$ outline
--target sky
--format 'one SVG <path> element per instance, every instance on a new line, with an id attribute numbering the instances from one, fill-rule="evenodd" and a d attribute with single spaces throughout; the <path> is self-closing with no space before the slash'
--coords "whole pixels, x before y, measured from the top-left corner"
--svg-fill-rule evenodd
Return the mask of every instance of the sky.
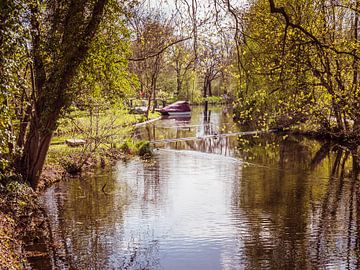
<path id="1" fill-rule="evenodd" d="M 215 19 L 215 11 L 214 0 L 197 0 L 196 18 L 198 23 L 207 19 L 207 24 L 202 24 L 202 27 L 198 27 L 200 32 L 206 36 L 217 35 L 219 27 L 230 29 L 226 31 L 230 34 L 235 30 L 233 17 L 227 12 L 225 4 L 222 4 L 222 8 L 218 6 L 217 9 L 219 11 L 218 15 Z M 153 9 L 161 11 L 166 16 L 173 19 L 175 18 L 174 14 L 176 14 L 176 7 L 181 12 L 176 15 L 182 17 L 182 20 L 177 20 L 175 24 L 181 33 L 185 29 L 192 29 L 192 20 L 188 8 L 190 4 L 191 7 L 192 0 L 144 0 L 144 8 Z M 240 11 L 245 9 L 248 4 L 248 0 L 230 0 L 230 2 L 234 7 L 236 9 Z"/>

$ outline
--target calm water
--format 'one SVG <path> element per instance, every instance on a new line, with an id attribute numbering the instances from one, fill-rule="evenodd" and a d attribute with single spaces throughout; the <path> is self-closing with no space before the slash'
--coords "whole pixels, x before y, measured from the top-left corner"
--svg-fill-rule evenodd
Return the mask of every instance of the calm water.
<path id="1" fill-rule="evenodd" d="M 240 130 L 231 122 L 231 115 L 219 108 L 213 108 L 205 115 L 200 107 L 194 109 L 191 119 L 170 119 L 158 121 L 140 130 L 137 135 L 145 139 L 158 140 L 172 138 L 193 137 L 197 139 L 158 144 L 153 160 L 147 161 L 135 159 L 126 162 L 119 161 L 111 171 L 100 171 L 88 179 L 63 182 L 48 189 L 42 197 L 48 215 L 56 248 L 53 262 L 55 267 L 61 269 L 168 269 L 172 270 L 249 269 L 360 269 L 360 205 L 359 186 L 354 170 L 353 152 L 339 146 L 293 137 L 269 135 L 260 137 L 238 136 L 201 139 L 204 135 L 235 132 Z"/>

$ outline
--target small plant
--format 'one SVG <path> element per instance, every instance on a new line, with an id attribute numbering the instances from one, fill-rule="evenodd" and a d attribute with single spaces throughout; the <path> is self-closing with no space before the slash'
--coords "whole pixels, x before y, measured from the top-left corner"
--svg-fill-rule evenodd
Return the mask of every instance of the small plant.
<path id="1" fill-rule="evenodd" d="M 119 149 L 124 153 L 127 154 L 131 154 L 133 151 L 134 145 L 132 141 L 130 140 L 126 140 L 120 145 Z"/>
<path id="2" fill-rule="evenodd" d="M 150 142 L 146 141 L 142 141 L 137 144 L 138 150 L 138 154 L 140 157 L 147 158 L 151 157 L 153 155 L 152 148 L 150 144 Z"/>

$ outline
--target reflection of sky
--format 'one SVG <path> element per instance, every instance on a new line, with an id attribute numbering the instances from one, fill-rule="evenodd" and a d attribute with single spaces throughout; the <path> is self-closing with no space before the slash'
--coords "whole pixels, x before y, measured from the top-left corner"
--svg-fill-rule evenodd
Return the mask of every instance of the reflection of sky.
<path id="1" fill-rule="evenodd" d="M 188 151 L 180 152 L 160 150 L 156 159 L 161 164 L 158 184 L 166 187 L 165 198 L 158 204 L 150 202 L 143 204 L 144 192 L 143 186 L 134 191 L 137 197 L 131 204 L 125 214 L 125 220 L 124 227 L 126 238 L 130 238 L 134 235 L 142 234 L 150 236 L 150 241 L 152 237 L 160 240 L 161 264 L 166 269 L 222 269 L 220 256 L 225 256 L 224 261 L 230 254 L 233 249 L 236 230 L 234 230 L 229 197 L 232 187 L 238 176 L 241 169 L 241 164 L 233 159 L 219 156 L 213 157 L 207 154 L 199 154 Z M 142 181 L 137 179 L 135 171 L 143 173 L 141 168 L 143 164 L 138 162 L 139 168 L 134 167 L 130 170 L 122 168 L 122 164 L 118 164 L 118 180 L 127 182 L 131 187 Z M 227 255 L 222 254 L 228 247 L 229 251 Z"/>

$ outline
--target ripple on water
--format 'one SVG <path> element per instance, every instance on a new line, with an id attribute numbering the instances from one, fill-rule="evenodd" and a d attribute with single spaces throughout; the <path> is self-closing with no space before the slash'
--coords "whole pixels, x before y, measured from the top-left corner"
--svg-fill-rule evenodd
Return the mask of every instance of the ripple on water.
<path id="1" fill-rule="evenodd" d="M 358 239 L 360 225 L 358 217 L 359 201 L 358 194 L 359 186 L 355 185 L 348 168 L 351 163 L 343 161 L 342 166 L 333 166 L 339 158 L 330 153 L 322 163 L 313 161 L 317 151 L 315 145 L 299 139 L 280 141 L 279 146 L 264 147 L 260 137 L 251 141 L 246 152 L 235 155 L 236 140 L 204 140 L 195 144 L 187 143 L 167 145 L 181 150 L 161 149 L 155 152 L 155 156 L 150 162 L 136 159 L 126 162 L 118 162 L 114 171 L 107 174 L 102 173 L 86 180 L 76 180 L 60 183 L 46 191 L 42 198 L 49 218 L 58 250 L 57 266 L 61 269 L 168 269 L 172 270 L 263 269 L 358 269 L 359 262 Z M 174 122 L 164 122 L 167 131 L 176 136 L 184 132 L 190 136 L 196 136 L 190 132 L 209 134 L 208 126 L 201 130 L 204 114 L 194 114 L 189 123 L 180 123 L 198 126 L 195 131 L 180 131 L 176 133 L 167 126 Z M 212 112 L 210 121 L 212 127 L 221 127 L 229 118 L 218 109 Z M 243 160 L 249 156 L 253 157 L 252 166 L 247 166 Z M 101 191 L 106 183 L 106 193 Z"/>

